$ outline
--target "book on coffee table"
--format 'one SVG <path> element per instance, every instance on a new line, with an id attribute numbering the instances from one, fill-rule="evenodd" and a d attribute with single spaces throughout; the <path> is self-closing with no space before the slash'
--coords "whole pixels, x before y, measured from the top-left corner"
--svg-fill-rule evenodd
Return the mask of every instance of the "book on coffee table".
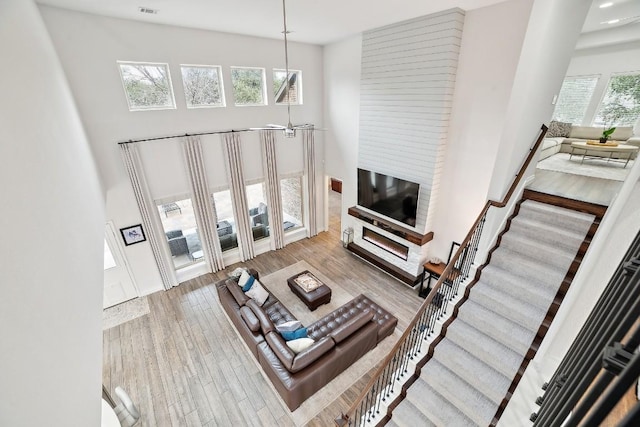
<path id="1" fill-rule="evenodd" d="M 314 290 L 323 285 L 324 284 L 311 273 L 303 273 L 293 280 L 306 292 L 310 292 Z"/>

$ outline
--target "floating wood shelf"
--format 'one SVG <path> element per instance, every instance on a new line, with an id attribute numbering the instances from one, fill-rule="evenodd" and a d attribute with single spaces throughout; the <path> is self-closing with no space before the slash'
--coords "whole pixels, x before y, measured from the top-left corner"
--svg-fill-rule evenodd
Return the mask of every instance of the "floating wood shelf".
<path id="1" fill-rule="evenodd" d="M 348 208 L 348 214 L 352 216 L 397 236 L 414 244 L 422 246 L 433 239 L 433 231 L 426 234 L 421 234 L 409 228 L 394 223 L 382 217 L 363 210 L 356 206 Z"/>

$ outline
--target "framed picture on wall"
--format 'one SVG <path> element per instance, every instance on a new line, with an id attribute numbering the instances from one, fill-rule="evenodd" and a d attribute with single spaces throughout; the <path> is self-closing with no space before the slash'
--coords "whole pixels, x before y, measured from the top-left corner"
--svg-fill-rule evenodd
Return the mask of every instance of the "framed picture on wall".
<path id="1" fill-rule="evenodd" d="M 140 224 L 120 229 L 122 235 L 126 246 L 146 241 L 146 238 L 141 224 Z"/>

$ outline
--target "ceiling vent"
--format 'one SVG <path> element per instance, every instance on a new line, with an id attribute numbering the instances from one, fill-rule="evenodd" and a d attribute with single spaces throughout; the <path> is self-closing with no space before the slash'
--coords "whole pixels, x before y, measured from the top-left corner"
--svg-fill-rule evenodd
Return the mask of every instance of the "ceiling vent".
<path id="1" fill-rule="evenodd" d="M 156 14 L 158 13 L 158 9 L 153 9 L 145 7 L 140 7 L 138 8 L 140 13 L 151 14 Z"/>

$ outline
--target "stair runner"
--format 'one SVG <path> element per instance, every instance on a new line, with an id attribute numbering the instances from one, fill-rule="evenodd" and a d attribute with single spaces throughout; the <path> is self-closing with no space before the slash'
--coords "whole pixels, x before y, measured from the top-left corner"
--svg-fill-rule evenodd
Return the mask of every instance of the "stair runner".
<path id="1" fill-rule="evenodd" d="M 471 288 L 469 299 L 460 306 L 458 316 L 447 329 L 445 338 L 436 346 L 433 356 L 423 367 L 420 376 L 408 390 L 405 398 L 394 410 L 387 426 L 437 426 L 441 427 L 476 426 L 489 426 L 522 363 L 551 304 L 593 221 L 595 216 L 530 200 L 521 203 L 518 215 L 511 220 L 509 231 L 503 234 L 500 245 L 493 253 L 489 264 L 482 269 L 478 282 Z"/>

